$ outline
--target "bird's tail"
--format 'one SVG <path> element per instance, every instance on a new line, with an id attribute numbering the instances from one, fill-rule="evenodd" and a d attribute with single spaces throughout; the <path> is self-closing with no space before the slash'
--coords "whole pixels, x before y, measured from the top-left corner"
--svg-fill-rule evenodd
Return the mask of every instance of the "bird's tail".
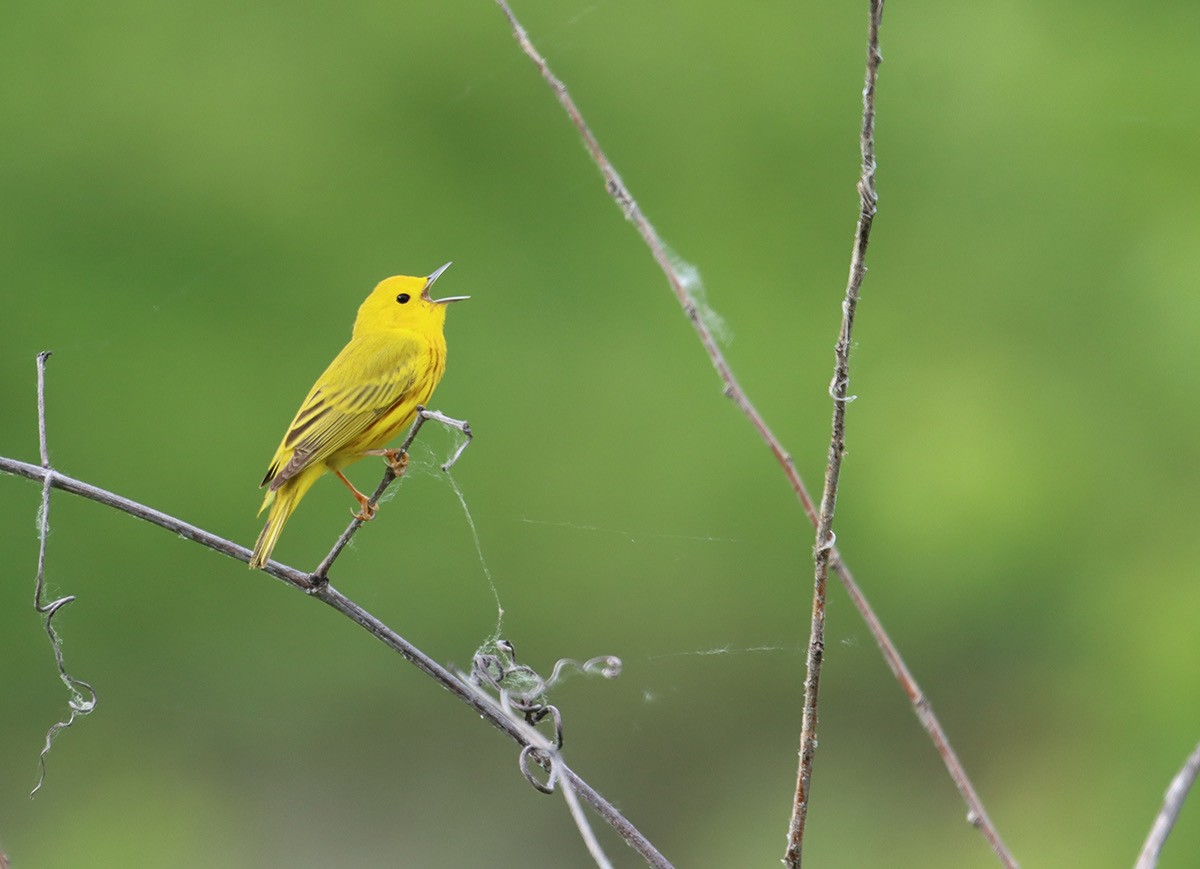
<path id="1" fill-rule="evenodd" d="M 249 564 L 250 569 L 263 568 L 268 561 L 286 522 L 308 490 L 325 470 L 323 465 L 305 468 L 299 475 L 288 480 L 276 490 L 267 492 L 259 512 L 269 507 L 268 519 L 256 542 Z"/>

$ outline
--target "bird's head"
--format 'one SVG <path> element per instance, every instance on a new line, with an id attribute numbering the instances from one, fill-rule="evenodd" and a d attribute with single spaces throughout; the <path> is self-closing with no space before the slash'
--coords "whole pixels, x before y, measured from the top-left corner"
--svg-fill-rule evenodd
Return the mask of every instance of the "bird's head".
<path id="1" fill-rule="evenodd" d="M 430 287 L 452 263 L 446 263 L 426 277 L 395 276 L 387 278 L 379 283 L 359 308 L 354 327 L 354 335 L 375 331 L 407 330 L 420 333 L 441 332 L 444 324 L 446 307 L 449 303 L 464 300 L 470 296 L 452 296 L 435 299 L 430 296 Z"/>

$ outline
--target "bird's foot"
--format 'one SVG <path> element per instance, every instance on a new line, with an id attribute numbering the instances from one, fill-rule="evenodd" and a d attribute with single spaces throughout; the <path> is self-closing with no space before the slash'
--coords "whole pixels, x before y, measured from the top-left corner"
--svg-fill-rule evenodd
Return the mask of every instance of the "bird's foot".
<path id="1" fill-rule="evenodd" d="M 386 450 L 383 457 L 395 476 L 399 477 L 403 475 L 409 463 L 409 457 L 407 452 L 402 452 L 398 450 Z"/>
<path id="2" fill-rule="evenodd" d="M 403 475 L 409 463 L 409 458 L 407 452 L 394 449 L 365 450 L 364 455 L 378 456 L 382 456 L 396 478 Z"/>
<path id="3" fill-rule="evenodd" d="M 358 511 L 351 510 L 353 517 L 358 520 L 364 522 L 369 521 L 374 518 L 377 511 L 377 506 L 371 504 L 368 498 L 364 497 L 359 502 L 360 507 Z"/>

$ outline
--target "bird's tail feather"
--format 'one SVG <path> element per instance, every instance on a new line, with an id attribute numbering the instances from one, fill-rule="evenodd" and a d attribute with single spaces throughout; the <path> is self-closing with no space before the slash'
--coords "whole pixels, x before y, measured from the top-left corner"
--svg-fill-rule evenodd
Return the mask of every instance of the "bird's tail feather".
<path id="1" fill-rule="evenodd" d="M 249 564 L 250 569 L 260 568 L 266 565 L 288 519 L 302 498 L 324 471 L 324 466 L 307 468 L 295 477 L 287 481 L 275 491 L 268 491 L 260 512 L 269 506 L 268 519 L 257 540 Z"/>

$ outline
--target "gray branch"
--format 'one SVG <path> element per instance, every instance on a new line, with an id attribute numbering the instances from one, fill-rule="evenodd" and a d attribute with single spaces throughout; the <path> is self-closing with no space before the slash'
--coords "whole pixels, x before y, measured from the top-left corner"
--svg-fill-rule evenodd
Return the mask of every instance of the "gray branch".
<path id="1" fill-rule="evenodd" d="M 331 585 L 323 574 L 307 573 L 272 560 L 262 569 L 271 576 L 314 597 L 350 619 L 421 670 L 523 748 L 542 745 L 527 723 L 507 713 L 502 706 L 484 693 L 463 681 Z M 0 456 L 0 472 L 16 475 L 41 483 L 43 492 L 42 517 L 47 509 L 49 491 L 53 488 L 75 494 L 149 522 L 224 555 L 249 563 L 251 550 L 175 517 L 59 472 L 50 467 L 43 437 L 42 454 L 46 467 Z M 567 765 L 556 752 L 552 757 L 554 774 L 568 783 L 574 793 L 590 805 L 652 868 L 670 869 L 671 864 L 629 820 Z M 47 624 L 65 680 L 71 678 L 65 675 L 56 636 L 49 628 L 49 617 L 70 598 L 50 604 Z M 45 547 L 45 533 L 43 529 L 39 554 L 39 612 L 41 581 Z M 77 710 L 72 702 L 72 718 L 51 728 L 47 744 L 57 731 L 71 723 Z M 40 430 L 44 430 L 44 391 L 39 387 Z M 458 422 L 427 411 L 423 417 L 449 423 Z M 390 466 L 380 487 L 391 483 Z M 73 679 L 67 684 L 85 687 L 90 692 L 90 686 Z M 47 353 L 39 356 L 39 374 Z M 461 454 L 461 445 L 447 466 Z M 464 422 L 464 433 L 470 433 Z"/>
<path id="2" fill-rule="evenodd" d="M 605 182 L 605 189 L 638 232 L 656 261 L 722 382 L 723 394 L 735 404 L 768 447 L 814 528 L 819 525 L 818 511 L 789 453 L 747 396 L 687 290 L 686 283 L 653 226 L 647 220 L 590 129 L 563 82 L 551 70 L 545 58 L 536 49 L 506 0 L 496 0 L 511 26 L 515 40 L 537 68 L 574 125 Z M 927 732 L 966 805 L 968 822 L 979 829 L 1005 867 L 1017 866 L 1002 841 L 926 697 L 835 546 L 829 548 L 829 568 L 836 573 L 913 708 L 920 724 Z"/>
<path id="3" fill-rule="evenodd" d="M 1166 793 L 1163 805 L 1154 822 L 1138 858 L 1135 869 L 1153 869 L 1157 864 L 1160 852 L 1167 838 L 1177 821 L 1185 799 L 1200 773 L 1200 744 L 1198 744 L 1172 781 Z"/>

